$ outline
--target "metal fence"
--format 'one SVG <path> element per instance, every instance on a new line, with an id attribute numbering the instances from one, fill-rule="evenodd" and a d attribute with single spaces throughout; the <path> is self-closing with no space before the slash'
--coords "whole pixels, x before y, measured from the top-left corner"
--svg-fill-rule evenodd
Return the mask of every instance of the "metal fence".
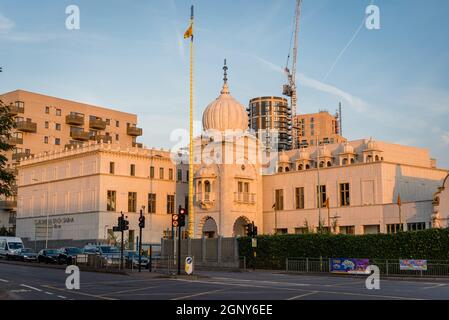
<path id="1" fill-rule="evenodd" d="M 449 261 L 445 260 L 427 260 L 427 271 L 421 271 L 401 270 L 399 259 L 394 260 L 392 259 L 372 259 L 369 264 L 379 267 L 381 274 L 385 276 L 394 276 L 425 277 L 449 277 Z M 285 271 L 293 273 L 331 273 L 331 258 L 285 258 Z"/>

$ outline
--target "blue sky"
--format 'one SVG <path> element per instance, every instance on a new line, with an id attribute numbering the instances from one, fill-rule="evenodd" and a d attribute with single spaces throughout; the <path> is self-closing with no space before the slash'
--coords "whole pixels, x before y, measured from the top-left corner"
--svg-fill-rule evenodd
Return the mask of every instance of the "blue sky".
<path id="1" fill-rule="evenodd" d="M 181 38 L 188 24 L 190 1 L 160 0 L 69 0 L 0 0 L 0 64 L 5 68 L 0 77 L 0 92 L 23 89 L 137 113 L 145 133 L 141 139 L 147 146 L 171 147 L 170 132 L 177 128 L 188 128 L 188 42 Z M 439 166 L 449 168 L 449 18 L 449 0 L 414 1 L 410 0 L 373 0 L 380 9 L 381 30 L 359 29 L 371 0 L 304 0 L 301 28 L 298 68 L 299 88 L 299 112 L 306 113 L 324 109 L 334 112 L 340 100 L 343 105 L 343 132 L 348 139 L 373 138 L 396 143 L 429 148 L 432 156 L 438 159 Z M 290 41 L 295 0 L 261 0 L 227 1 L 203 0 L 192 2 L 196 5 L 195 118 L 200 122 L 203 109 L 218 95 L 222 82 L 222 66 L 224 57 L 228 59 L 230 88 L 233 96 L 245 105 L 251 97 L 266 95 L 280 95 L 285 78 L 281 70 L 285 67 Z M 81 10 L 81 30 L 70 31 L 65 28 L 66 6 L 76 4 Z"/>

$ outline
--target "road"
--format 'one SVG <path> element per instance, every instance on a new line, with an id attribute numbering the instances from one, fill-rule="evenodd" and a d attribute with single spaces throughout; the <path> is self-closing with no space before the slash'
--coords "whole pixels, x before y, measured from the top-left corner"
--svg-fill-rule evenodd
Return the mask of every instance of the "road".
<path id="1" fill-rule="evenodd" d="M 81 290 L 72 291 L 65 288 L 66 275 L 65 270 L 0 263 L 0 299 L 29 300 L 122 300 L 126 299 L 137 300 L 247 300 L 362 300 L 449 299 L 449 282 L 434 282 L 415 280 L 381 280 L 381 290 L 366 290 L 364 278 L 350 278 L 344 277 L 299 275 L 265 272 L 199 272 L 198 277 L 194 280 L 183 278 L 177 279 L 165 277 L 157 274 L 151 274 L 147 271 L 141 274 L 122 275 L 87 272 L 81 272 Z"/>

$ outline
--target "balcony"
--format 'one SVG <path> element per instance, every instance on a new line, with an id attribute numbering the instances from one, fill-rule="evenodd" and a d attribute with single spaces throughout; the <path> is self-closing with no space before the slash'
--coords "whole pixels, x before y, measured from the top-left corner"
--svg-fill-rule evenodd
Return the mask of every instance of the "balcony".
<path id="1" fill-rule="evenodd" d="M 102 142 L 107 144 L 108 143 L 112 143 L 112 137 L 107 135 L 93 135 L 95 136 L 91 136 L 90 139 L 91 140 L 98 142 L 102 141 Z"/>
<path id="2" fill-rule="evenodd" d="M 9 211 L 14 210 L 17 206 L 17 201 L 6 200 L 2 200 L 1 202 L 0 200 L 0 210 L 4 210 Z"/>
<path id="3" fill-rule="evenodd" d="M 71 138 L 75 140 L 82 141 L 88 141 L 89 139 L 89 132 L 81 131 L 82 130 L 78 131 L 71 131 L 70 134 Z"/>
<path id="4" fill-rule="evenodd" d="M 24 112 L 24 107 L 22 106 L 14 105 L 10 105 L 9 108 L 9 114 L 12 114 L 10 115 L 15 116 L 19 114 L 23 114 Z"/>
<path id="5" fill-rule="evenodd" d="M 105 130 L 106 126 L 106 121 L 104 121 L 100 118 L 96 118 L 98 119 L 91 119 L 89 122 L 89 127 L 93 129 L 100 130 Z"/>
<path id="6" fill-rule="evenodd" d="M 235 193 L 234 194 L 234 202 L 241 204 L 247 204 L 254 205 L 256 202 L 256 194 L 253 193 L 237 192 Z"/>
<path id="7" fill-rule="evenodd" d="M 29 121 L 20 121 L 16 122 L 16 129 L 22 132 L 32 133 L 36 133 L 37 131 L 37 124 L 33 122 Z"/>
<path id="8" fill-rule="evenodd" d="M 9 144 L 14 146 L 19 144 L 23 144 L 23 138 L 15 137 L 10 137 L 7 142 Z"/>
<path id="9" fill-rule="evenodd" d="M 66 116 L 66 124 L 80 126 L 84 125 L 84 116 L 76 114 L 70 114 Z"/>
<path id="10" fill-rule="evenodd" d="M 76 148 L 77 146 L 81 146 L 84 144 L 81 142 L 70 142 L 70 143 L 65 145 L 65 149 Z"/>
<path id="11" fill-rule="evenodd" d="M 15 161 L 20 161 L 20 159 L 30 157 L 35 155 L 28 152 L 17 152 L 19 153 L 14 153 L 12 156 L 12 160 Z"/>
<path id="12" fill-rule="evenodd" d="M 142 128 L 140 128 L 133 126 L 128 126 L 127 129 L 127 133 L 128 135 L 137 137 L 138 136 L 142 136 L 143 132 Z"/>
<path id="13" fill-rule="evenodd" d="M 213 194 L 209 192 L 204 192 L 206 193 L 199 193 L 196 195 L 196 199 L 199 205 L 202 209 L 210 209 L 213 207 L 214 207 L 215 202 L 214 198 L 214 194 Z"/>
<path id="14" fill-rule="evenodd" d="M 16 225 L 16 215 L 15 213 L 11 213 L 9 217 L 9 224 L 14 225 Z"/>
<path id="15" fill-rule="evenodd" d="M 143 144 L 141 143 L 133 142 L 132 145 L 133 147 L 138 148 L 143 148 Z"/>

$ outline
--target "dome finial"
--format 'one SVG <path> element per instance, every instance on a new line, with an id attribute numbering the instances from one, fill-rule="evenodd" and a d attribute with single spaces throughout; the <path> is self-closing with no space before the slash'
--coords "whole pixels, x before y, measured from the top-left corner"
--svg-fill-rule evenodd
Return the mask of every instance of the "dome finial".
<path id="1" fill-rule="evenodd" d="M 224 61 L 224 67 L 223 65 L 224 76 L 223 80 L 224 82 L 223 87 L 221 91 L 221 94 L 228 94 L 230 93 L 229 90 L 227 83 L 228 80 L 227 75 L 227 69 L 228 71 L 227 62 L 225 58 Z"/>

